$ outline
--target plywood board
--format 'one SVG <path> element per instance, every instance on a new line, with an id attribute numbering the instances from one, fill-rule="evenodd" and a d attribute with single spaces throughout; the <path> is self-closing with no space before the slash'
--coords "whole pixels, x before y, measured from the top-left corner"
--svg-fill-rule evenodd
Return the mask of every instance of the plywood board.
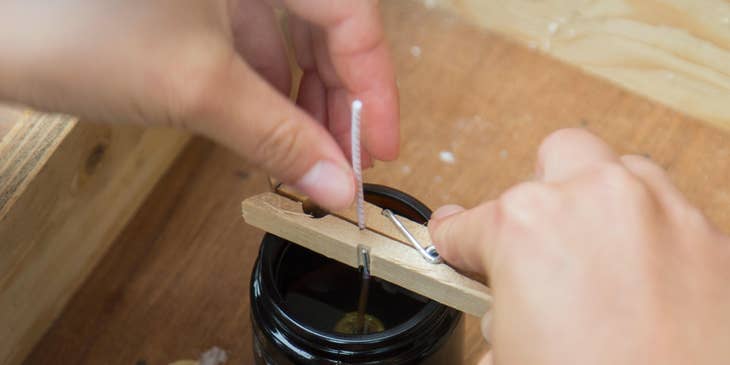
<path id="1" fill-rule="evenodd" d="M 12 106 L 0 103 L 0 144 L 2 144 L 3 138 L 12 128 L 20 117 L 24 111 L 22 108 Z"/>
<path id="2" fill-rule="evenodd" d="M 166 130 L 145 130 L 137 126 L 79 123 L 74 117 L 28 111 L 22 113 L 0 144 L 0 364 L 18 364 L 43 334 L 116 237 L 158 179 L 183 147 L 188 137 L 183 133 Z"/>
<path id="3" fill-rule="evenodd" d="M 541 1 L 525 0 L 498 1 L 494 0 L 423 0 L 424 6 L 445 8 L 481 27 L 507 35 L 535 51 L 543 52 L 661 103 L 725 129 L 730 129 L 730 3 L 725 0 L 546 0 Z"/>

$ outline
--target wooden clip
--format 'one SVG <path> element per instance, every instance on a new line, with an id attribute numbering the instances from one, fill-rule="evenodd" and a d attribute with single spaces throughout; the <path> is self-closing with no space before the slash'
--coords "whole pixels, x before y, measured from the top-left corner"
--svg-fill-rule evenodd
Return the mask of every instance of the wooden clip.
<path id="1" fill-rule="evenodd" d="M 461 274 L 446 264 L 433 265 L 425 261 L 416 250 L 406 243 L 392 224 L 382 215 L 379 207 L 366 203 L 368 229 L 360 231 L 353 222 L 355 218 L 354 211 L 346 211 L 315 218 L 304 213 L 300 202 L 272 192 L 260 194 L 245 200 L 242 204 L 243 216 L 247 223 L 353 267 L 357 267 L 357 247 L 359 243 L 370 248 L 370 266 L 371 274 L 469 314 L 481 316 L 491 307 L 492 298 L 487 287 L 481 283 Z M 426 227 L 402 217 L 401 221 L 423 244 L 430 244 L 430 237 Z"/>

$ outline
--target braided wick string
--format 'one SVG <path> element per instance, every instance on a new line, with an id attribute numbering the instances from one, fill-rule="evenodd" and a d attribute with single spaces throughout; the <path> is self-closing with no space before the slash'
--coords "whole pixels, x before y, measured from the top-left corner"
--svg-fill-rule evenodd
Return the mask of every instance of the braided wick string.
<path id="1" fill-rule="evenodd" d="M 351 147 L 352 165 L 356 179 L 357 185 L 357 212 L 358 226 L 360 230 L 365 229 L 364 199 L 363 182 L 362 176 L 361 157 L 360 117 L 362 108 L 362 103 L 359 99 L 352 102 L 351 113 Z"/>

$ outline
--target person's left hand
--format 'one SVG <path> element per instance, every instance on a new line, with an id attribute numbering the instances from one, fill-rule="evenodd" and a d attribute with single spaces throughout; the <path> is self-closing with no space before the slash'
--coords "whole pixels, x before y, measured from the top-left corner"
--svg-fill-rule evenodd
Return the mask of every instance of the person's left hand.
<path id="1" fill-rule="evenodd" d="M 398 104 L 395 80 L 375 0 L 271 0 L 291 12 L 289 27 L 299 66 L 304 70 L 296 105 L 288 100 L 291 78 L 287 55 L 272 6 L 264 0 L 168 0 L 146 1 L 103 0 L 63 0 L 43 2 L 17 0 L 0 2 L 0 100 L 14 101 L 46 110 L 75 114 L 86 120 L 132 122 L 183 127 L 207 136 L 236 151 L 276 177 L 306 193 L 326 209 L 345 208 L 354 199 L 354 179 L 346 156 L 350 146 L 349 104 L 355 99 L 363 100 L 363 166 L 370 166 L 372 159 L 391 160 L 398 155 Z"/>

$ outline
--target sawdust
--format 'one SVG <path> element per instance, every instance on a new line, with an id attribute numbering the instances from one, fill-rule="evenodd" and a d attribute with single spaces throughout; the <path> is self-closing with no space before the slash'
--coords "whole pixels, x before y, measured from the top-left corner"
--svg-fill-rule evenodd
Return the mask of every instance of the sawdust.
<path id="1" fill-rule="evenodd" d="M 450 164 L 454 164 L 455 162 L 455 157 L 453 152 L 444 150 L 439 152 L 439 156 L 440 160 L 445 163 Z"/>

